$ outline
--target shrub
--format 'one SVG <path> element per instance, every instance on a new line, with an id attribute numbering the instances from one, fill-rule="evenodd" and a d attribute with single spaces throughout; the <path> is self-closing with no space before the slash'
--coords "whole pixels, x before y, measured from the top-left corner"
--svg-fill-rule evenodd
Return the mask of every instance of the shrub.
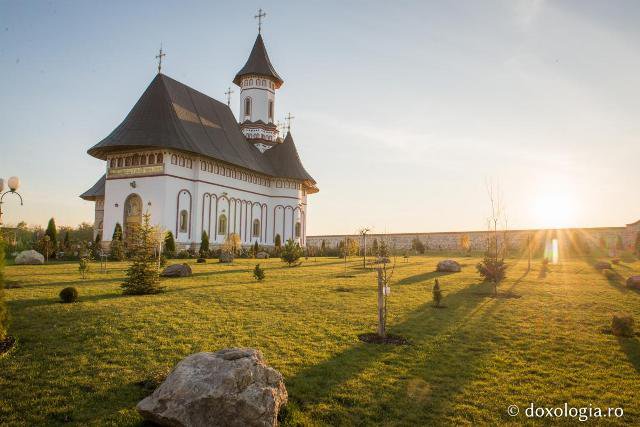
<path id="1" fill-rule="evenodd" d="M 621 336 L 630 337 L 634 335 L 634 321 L 633 317 L 629 314 L 623 313 L 615 313 L 612 318 L 611 329 L 612 333 L 617 336 Z"/>
<path id="2" fill-rule="evenodd" d="M 442 301 L 442 292 L 439 283 L 438 279 L 436 277 L 432 292 L 433 296 L 434 306 L 436 307 L 440 307 L 441 299 Z"/>
<path id="3" fill-rule="evenodd" d="M 264 270 L 260 267 L 260 264 L 256 264 L 253 271 L 253 276 L 256 280 L 261 281 L 265 278 L 265 274 Z"/>
<path id="4" fill-rule="evenodd" d="M 416 236 L 413 240 L 412 243 L 412 249 L 418 253 L 420 254 L 424 254 L 425 252 L 425 247 L 422 241 Z M 377 247 L 377 243 L 375 246 Z M 373 241 L 376 242 L 378 241 Z"/>
<path id="5" fill-rule="evenodd" d="M 489 253 L 486 253 L 484 257 L 483 261 L 477 264 L 476 268 L 480 275 L 484 277 L 487 280 L 492 282 L 494 286 L 494 294 L 497 294 L 497 286 L 506 276 L 506 269 L 507 267 L 503 259 Z"/>
<path id="6" fill-rule="evenodd" d="M 49 240 L 53 248 L 53 253 L 55 253 L 55 249 L 57 248 L 57 229 L 54 218 L 51 218 L 48 223 L 45 233 L 46 236 L 49 236 Z"/>
<path id="7" fill-rule="evenodd" d="M 123 239 L 123 233 L 122 226 L 119 224 L 121 223 L 116 223 L 112 237 L 112 241 L 114 240 L 118 240 L 122 241 Z"/>
<path id="8" fill-rule="evenodd" d="M 167 231 L 164 242 L 164 251 L 167 255 L 168 257 L 172 257 L 175 255 L 176 251 L 175 240 L 173 235 L 171 231 Z"/>
<path id="9" fill-rule="evenodd" d="M 281 255 L 281 259 L 285 262 L 291 267 L 295 263 L 297 262 L 302 255 L 302 249 L 299 244 L 291 239 L 289 239 L 282 250 Z"/>
<path id="10" fill-rule="evenodd" d="M 181 259 L 186 259 L 191 258 L 191 254 L 189 251 L 185 250 L 180 250 L 175 256 L 176 258 Z"/>
<path id="11" fill-rule="evenodd" d="M 210 255 L 209 254 L 209 237 L 206 231 L 203 231 L 202 234 L 201 239 L 201 243 L 199 251 L 200 258 L 205 258 Z"/>
<path id="12" fill-rule="evenodd" d="M 157 261 L 154 253 L 158 243 L 155 237 L 155 230 L 150 224 L 150 214 L 146 213 L 143 218 L 143 223 L 134 229 L 131 239 L 132 249 L 132 263 L 126 273 L 127 277 L 121 286 L 124 294 L 137 295 L 158 293 L 163 291 L 163 287 L 159 285 L 160 281 Z"/>
<path id="13" fill-rule="evenodd" d="M 259 251 L 259 246 L 258 241 L 255 241 L 253 248 L 253 257 L 257 257 L 257 255 Z"/>
<path id="14" fill-rule="evenodd" d="M 79 271 L 81 275 L 82 278 L 85 279 L 87 274 L 89 270 L 89 259 L 85 257 L 81 257 L 79 261 Z"/>
<path id="15" fill-rule="evenodd" d="M 222 252 L 230 253 L 235 256 L 241 247 L 241 241 L 240 236 L 236 233 L 231 233 L 225 240 L 222 246 Z"/>
<path id="16" fill-rule="evenodd" d="M 0 341 L 4 340 L 6 337 L 8 326 L 8 311 L 4 299 L 4 264 L 5 258 L 4 247 L 4 243 L 0 234 Z"/>
<path id="17" fill-rule="evenodd" d="M 279 254 L 279 253 L 281 249 L 281 238 L 279 234 L 276 234 L 274 241 L 275 253 L 276 255 Z"/>
<path id="18" fill-rule="evenodd" d="M 78 292 L 76 288 L 72 287 L 67 287 L 63 289 L 62 289 L 59 295 L 60 298 L 63 303 L 72 303 L 77 301 L 78 297 Z"/>
<path id="19" fill-rule="evenodd" d="M 122 240 L 121 228 L 119 228 L 119 224 L 116 224 L 116 228 L 114 232 L 114 235 L 110 244 L 110 255 L 113 260 L 118 261 L 122 261 L 125 259 L 125 255 L 124 244 Z"/>

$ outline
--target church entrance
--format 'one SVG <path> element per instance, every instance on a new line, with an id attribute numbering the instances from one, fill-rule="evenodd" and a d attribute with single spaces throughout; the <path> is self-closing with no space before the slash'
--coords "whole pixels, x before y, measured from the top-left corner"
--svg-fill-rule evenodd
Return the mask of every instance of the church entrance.
<path id="1" fill-rule="evenodd" d="M 139 227 L 142 221 L 142 199 L 136 194 L 132 194 L 127 197 L 124 206 L 124 238 L 127 240 L 131 239 L 135 228 Z"/>

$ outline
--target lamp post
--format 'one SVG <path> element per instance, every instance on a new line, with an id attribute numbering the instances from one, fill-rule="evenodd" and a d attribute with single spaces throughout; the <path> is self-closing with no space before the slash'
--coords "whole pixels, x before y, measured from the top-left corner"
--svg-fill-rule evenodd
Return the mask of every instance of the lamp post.
<path id="1" fill-rule="evenodd" d="M 8 194 L 14 194 L 19 197 L 21 206 L 23 205 L 22 197 L 17 191 L 21 182 L 17 176 L 13 176 L 9 178 L 7 185 L 8 184 L 9 189 L 3 193 L 5 186 L 4 179 L 0 179 L 0 193 L 2 193 L 0 196 L 0 225 L 2 225 L 2 205 L 4 197 Z"/>

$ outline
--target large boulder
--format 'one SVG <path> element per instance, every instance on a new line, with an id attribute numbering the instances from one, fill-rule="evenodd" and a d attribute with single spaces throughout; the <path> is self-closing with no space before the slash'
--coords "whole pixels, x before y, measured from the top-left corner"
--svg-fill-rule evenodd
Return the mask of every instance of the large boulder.
<path id="1" fill-rule="evenodd" d="M 18 265 L 39 265 L 44 264 L 45 259 L 43 255 L 38 252 L 34 250 L 26 250 L 28 251 L 23 251 L 19 253 L 16 257 L 14 262 Z"/>
<path id="2" fill-rule="evenodd" d="M 443 260 L 439 262 L 438 262 L 437 266 L 436 271 L 441 272 L 459 272 L 461 271 L 461 267 L 459 263 L 457 261 L 448 259 L 447 260 Z"/>
<path id="3" fill-rule="evenodd" d="M 635 275 L 629 277 L 626 282 L 626 286 L 633 289 L 637 289 L 640 290 L 640 275 Z"/>
<path id="4" fill-rule="evenodd" d="M 270 255 L 266 252 L 258 252 L 256 256 L 257 259 L 269 259 L 270 257 Z"/>
<path id="5" fill-rule="evenodd" d="M 161 275 L 163 277 L 188 277 L 192 275 L 192 269 L 188 264 L 184 263 L 182 264 L 175 264 L 167 266 L 162 272 Z"/>
<path id="6" fill-rule="evenodd" d="M 163 383 L 149 396 L 137 404 L 137 411 L 147 420 L 165 426 L 276 426 L 278 413 L 281 406 L 287 402 L 288 396 L 281 373 L 266 365 L 261 351 L 249 348 L 232 348 L 214 352 L 204 352 L 191 355 L 179 362 Z"/>

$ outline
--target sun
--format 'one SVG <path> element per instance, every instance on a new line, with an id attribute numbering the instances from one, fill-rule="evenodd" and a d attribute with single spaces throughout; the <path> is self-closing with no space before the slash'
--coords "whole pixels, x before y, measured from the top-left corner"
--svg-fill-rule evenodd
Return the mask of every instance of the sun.
<path id="1" fill-rule="evenodd" d="M 549 228 L 562 228 L 570 226 L 573 222 L 575 211 L 574 204 L 569 194 L 563 193 L 547 193 L 539 196 L 534 199 L 534 211 L 537 221 L 542 227 Z"/>

